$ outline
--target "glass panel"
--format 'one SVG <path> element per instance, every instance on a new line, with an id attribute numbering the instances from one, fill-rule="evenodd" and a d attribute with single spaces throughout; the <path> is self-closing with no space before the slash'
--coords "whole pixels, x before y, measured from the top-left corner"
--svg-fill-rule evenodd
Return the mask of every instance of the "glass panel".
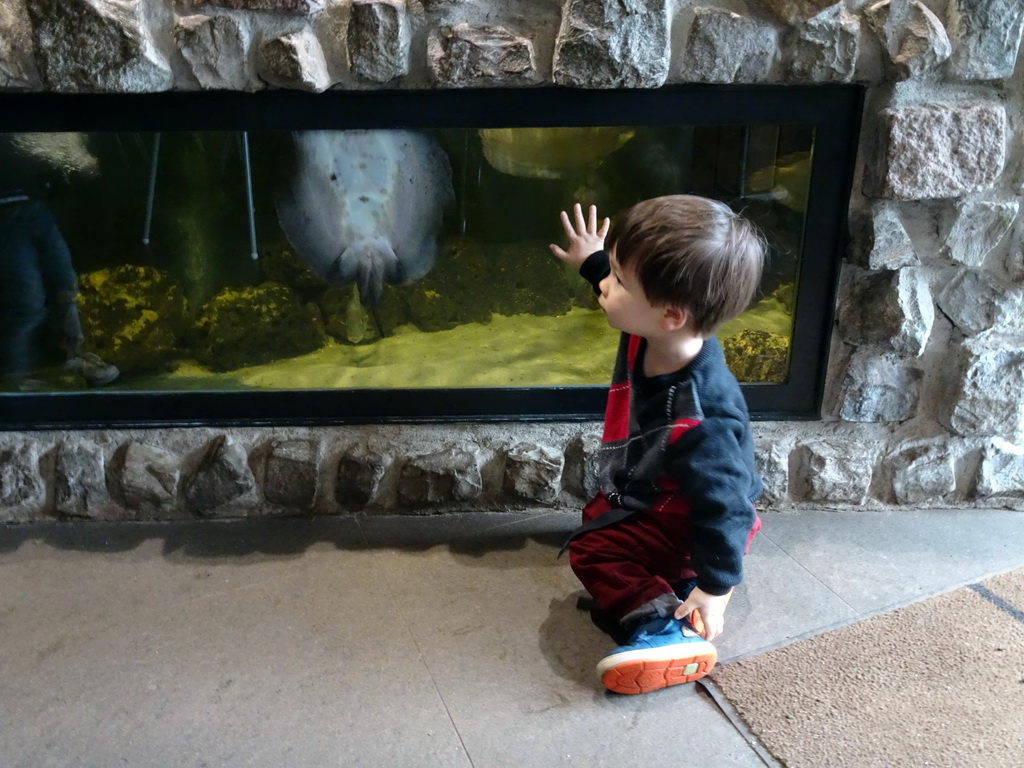
<path id="1" fill-rule="evenodd" d="M 270 389 L 539 387 L 607 384 L 617 333 L 608 328 L 587 283 L 551 256 L 547 244 L 564 240 L 557 214 L 579 200 L 612 217 L 640 199 L 672 193 L 702 194 L 723 200 L 755 221 L 771 242 L 772 255 L 757 303 L 718 333 L 737 377 L 746 382 L 785 382 L 814 136 L 812 127 L 787 125 L 653 126 L 244 133 L 222 132 L 0 134 L 0 350 L 6 390 L 75 391 L 93 386 L 140 391 Z"/>

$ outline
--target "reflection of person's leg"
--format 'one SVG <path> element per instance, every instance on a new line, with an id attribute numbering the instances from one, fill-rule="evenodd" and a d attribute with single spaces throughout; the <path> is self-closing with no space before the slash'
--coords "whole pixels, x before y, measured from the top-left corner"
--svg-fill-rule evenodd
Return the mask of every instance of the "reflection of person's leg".
<path id="1" fill-rule="evenodd" d="M 90 385 L 99 386 L 111 383 L 118 377 L 119 371 L 115 366 L 105 363 L 97 355 L 81 351 L 84 340 L 77 303 L 77 276 L 72 263 L 69 249 L 53 215 L 41 203 L 38 215 L 37 243 L 53 314 L 61 335 L 61 345 L 66 355 L 65 367 L 82 375 Z"/>
<path id="2" fill-rule="evenodd" d="M 56 326 L 61 334 L 61 345 L 69 359 L 78 353 L 84 341 L 77 308 L 77 275 L 72 264 L 70 251 L 54 217 L 43 203 L 34 203 L 35 242 L 50 304 Z"/>
<path id="3" fill-rule="evenodd" d="M 46 296 L 36 248 L 33 244 L 30 213 L 22 203 L 0 207 L 0 321 L 0 372 L 7 376 L 22 376 L 32 369 L 36 360 L 36 333 L 46 317 Z"/>

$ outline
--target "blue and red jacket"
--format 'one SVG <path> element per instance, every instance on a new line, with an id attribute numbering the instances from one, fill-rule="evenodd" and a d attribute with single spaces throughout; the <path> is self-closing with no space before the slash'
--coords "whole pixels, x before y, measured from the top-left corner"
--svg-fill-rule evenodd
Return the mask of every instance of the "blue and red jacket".
<path id="1" fill-rule="evenodd" d="M 652 377 L 642 374 L 646 340 L 623 333 L 608 395 L 601 447 L 597 458 L 599 495 L 610 509 L 584 528 L 588 529 L 614 523 L 634 513 L 654 512 L 689 514 L 693 536 L 693 569 L 697 574 L 697 586 L 709 594 L 722 595 L 742 581 L 742 561 L 750 536 L 758 521 L 753 504 L 764 488 L 755 468 L 753 441 L 746 403 L 737 381 L 726 366 L 721 347 L 715 338 L 708 338 L 696 358 L 678 372 Z M 609 272 L 607 253 L 600 251 L 590 256 L 579 270 L 595 287 Z"/>

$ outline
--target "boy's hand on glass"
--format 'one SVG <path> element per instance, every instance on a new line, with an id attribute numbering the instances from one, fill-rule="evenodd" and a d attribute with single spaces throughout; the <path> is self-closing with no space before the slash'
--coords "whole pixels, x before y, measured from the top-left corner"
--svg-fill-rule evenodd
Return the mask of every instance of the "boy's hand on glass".
<path id="1" fill-rule="evenodd" d="M 577 269 L 591 254 L 604 248 L 604 241 L 610 227 L 610 219 L 605 217 L 599 227 L 596 205 L 589 205 L 588 216 L 585 220 L 581 204 L 575 203 L 573 210 L 574 222 L 566 211 L 560 212 L 560 220 L 568 238 L 568 246 L 566 250 L 553 243 L 549 246 L 553 254 L 563 262 Z"/>
<path id="2" fill-rule="evenodd" d="M 693 611 L 697 610 L 703 623 L 703 630 L 697 627 L 704 639 L 710 641 L 722 633 L 724 625 L 724 613 L 732 594 L 732 590 L 722 596 L 709 595 L 695 586 L 687 598 L 676 610 L 674 614 L 675 618 L 682 620 L 688 619 Z"/>

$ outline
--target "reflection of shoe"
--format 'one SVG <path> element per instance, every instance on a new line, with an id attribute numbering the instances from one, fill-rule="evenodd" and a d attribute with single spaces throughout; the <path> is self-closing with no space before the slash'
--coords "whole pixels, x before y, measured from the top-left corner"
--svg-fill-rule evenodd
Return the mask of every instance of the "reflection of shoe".
<path id="1" fill-rule="evenodd" d="M 93 353 L 84 352 L 66 360 L 65 369 L 80 373 L 91 386 L 103 386 L 111 383 L 118 378 L 120 372 L 116 366 L 106 363 Z"/>
<path id="2" fill-rule="evenodd" d="M 0 391 L 11 392 L 37 392 L 47 389 L 47 384 L 41 380 L 27 377 L 23 374 L 6 374 L 0 377 Z"/>
<path id="3" fill-rule="evenodd" d="M 693 681 L 706 675 L 716 664 L 717 652 L 713 645 L 692 631 L 689 626 L 674 618 L 655 617 L 637 627 L 628 643 L 615 649 L 597 664 L 597 672 L 606 688 L 617 693 L 628 694 L 645 693 L 669 686 Z"/>

